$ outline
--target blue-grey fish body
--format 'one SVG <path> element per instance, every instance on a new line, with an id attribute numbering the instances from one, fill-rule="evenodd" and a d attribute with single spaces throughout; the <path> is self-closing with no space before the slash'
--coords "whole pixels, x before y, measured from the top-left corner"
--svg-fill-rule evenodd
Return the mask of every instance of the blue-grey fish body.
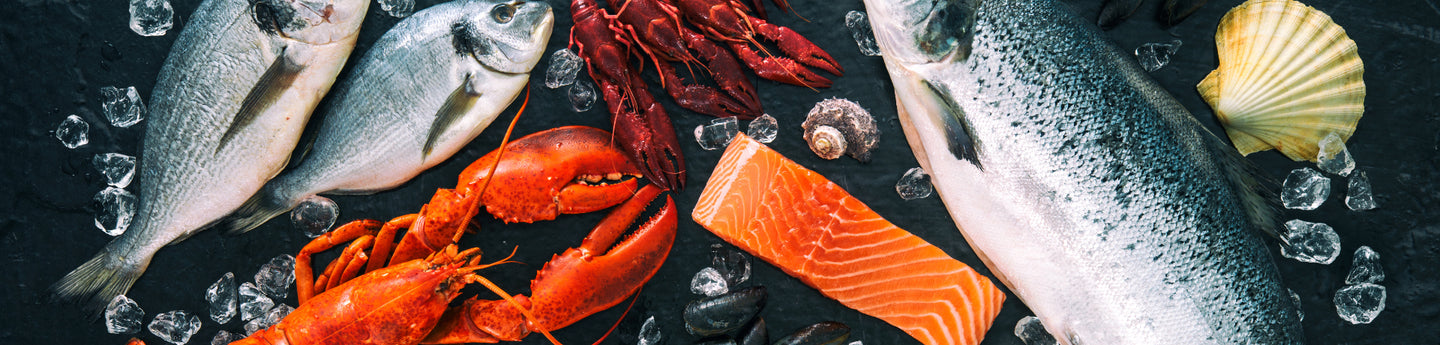
<path id="1" fill-rule="evenodd" d="M 330 87 L 351 52 L 368 5 L 366 0 L 205 0 L 185 24 L 160 71 L 153 93 L 137 172 L 139 191 L 135 218 L 128 230 L 93 258 L 55 285 L 56 295 L 69 299 L 89 298 L 92 309 L 127 291 L 160 247 L 183 240 L 232 212 L 284 167 L 312 110 Z"/>
<path id="2" fill-rule="evenodd" d="M 905 136 L 965 238 L 996 275 L 1039 317 L 1047 329 L 1065 344 L 1300 344 L 1303 330 L 1262 236 L 1275 224 L 1267 204 L 1253 188 L 1253 178 L 1236 152 L 1200 125 L 1176 100 L 1149 78 L 1132 59 L 1107 41 L 1093 25 L 1053 0 L 898 1 L 865 0 L 870 20 L 894 86 Z"/>
<path id="3" fill-rule="evenodd" d="M 234 231 L 247 231 L 298 205 L 304 197 L 321 193 L 361 194 L 389 189 L 401 184 L 453 155 L 489 125 L 524 90 L 530 71 L 542 56 L 553 25 L 552 9 L 544 3 L 507 0 L 464 0 L 440 4 L 418 12 L 396 25 L 380 38 L 339 86 L 329 108 L 322 110 L 321 125 L 311 150 L 299 164 L 269 182 L 225 226 Z"/>

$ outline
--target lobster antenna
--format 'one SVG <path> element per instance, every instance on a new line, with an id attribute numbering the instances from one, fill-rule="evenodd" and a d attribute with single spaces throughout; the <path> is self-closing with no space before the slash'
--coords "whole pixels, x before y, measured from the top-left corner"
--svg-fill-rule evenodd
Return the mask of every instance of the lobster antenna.
<path id="1" fill-rule="evenodd" d="M 603 340 L 607 338 L 618 326 L 625 318 L 633 307 L 634 303 L 638 300 L 638 296 L 640 292 L 640 289 L 637 289 L 631 302 L 627 306 L 625 310 L 612 326 L 608 329 L 606 333 L 604 334 L 591 345 L 600 345 Z"/>
<path id="2" fill-rule="evenodd" d="M 520 304 L 509 294 L 489 280 L 479 275 L 471 275 L 473 279 L 501 297 L 506 301 L 516 308 L 529 320 L 535 320 L 537 319 L 529 309 L 524 307 Z M 541 329 L 540 332 L 550 341 L 555 345 L 563 345 L 546 330 Z"/>
<path id="3" fill-rule="evenodd" d="M 527 81 L 525 91 L 525 97 L 520 108 L 512 119 L 496 152 L 496 158 L 489 171 L 486 176 L 493 176 L 499 165 L 507 148 L 510 139 L 521 115 L 523 114 L 528 104 L 530 93 L 529 84 Z M 491 178 L 486 178 L 479 190 L 476 200 L 486 192 Z M 469 207 L 470 212 L 465 219 L 463 226 L 468 226 L 469 219 L 473 217 L 478 211 L 478 207 Z M 458 241 L 460 236 L 464 231 L 456 232 L 455 240 Z"/>

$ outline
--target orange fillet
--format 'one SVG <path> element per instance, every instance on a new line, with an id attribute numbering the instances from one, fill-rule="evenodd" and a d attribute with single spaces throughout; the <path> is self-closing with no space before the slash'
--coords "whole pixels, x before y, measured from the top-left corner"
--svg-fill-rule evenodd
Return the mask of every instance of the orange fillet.
<path id="1" fill-rule="evenodd" d="M 775 266 L 844 305 L 888 322 L 928 345 L 979 344 L 999 312 L 1006 296 L 987 278 L 918 237 L 890 223 L 835 184 L 742 134 L 733 139 L 708 181 L 693 212 L 693 219 L 716 235 Z"/>

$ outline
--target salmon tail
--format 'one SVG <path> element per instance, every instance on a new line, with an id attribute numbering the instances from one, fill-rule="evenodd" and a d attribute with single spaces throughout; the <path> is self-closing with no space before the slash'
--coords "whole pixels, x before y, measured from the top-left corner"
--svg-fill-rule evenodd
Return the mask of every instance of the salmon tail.
<path id="1" fill-rule="evenodd" d="M 94 317 L 99 317 L 106 307 L 116 296 L 126 293 L 147 267 L 153 252 L 139 253 L 144 257 L 121 257 L 114 248 L 122 241 L 117 239 L 105 247 L 91 259 L 66 275 L 51 287 L 52 297 L 57 300 L 82 303 L 86 311 Z"/>
<path id="2" fill-rule="evenodd" d="M 272 189 L 267 185 L 244 203 L 228 217 L 219 223 L 218 228 L 225 230 L 227 234 L 241 234 L 257 228 L 271 219 L 288 211 L 298 204 L 298 200 L 291 200 L 275 197 Z"/>

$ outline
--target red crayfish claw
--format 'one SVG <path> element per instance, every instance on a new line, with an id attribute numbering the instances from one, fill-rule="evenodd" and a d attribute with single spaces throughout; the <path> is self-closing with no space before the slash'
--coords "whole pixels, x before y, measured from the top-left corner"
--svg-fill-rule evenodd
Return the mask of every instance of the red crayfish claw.
<path id="1" fill-rule="evenodd" d="M 718 40 L 729 42 L 733 51 L 762 78 L 808 87 L 827 87 L 832 84 L 829 80 L 810 71 L 801 64 L 818 68 L 836 75 L 843 75 L 843 69 L 836 60 L 809 40 L 788 28 L 772 24 L 762 19 L 747 14 L 747 6 L 737 0 L 673 0 L 685 18 L 701 28 L 705 33 Z M 763 51 L 756 36 L 763 37 L 766 41 L 774 42 L 784 56 L 780 56 L 771 52 Z"/>
<path id="2" fill-rule="evenodd" d="M 690 110 L 717 117 L 735 116 L 745 120 L 760 116 L 762 111 L 758 96 L 752 84 L 740 71 L 740 64 L 731 54 L 701 34 L 681 24 L 676 8 L 672 5 L 658 0 L 616 0 L 621 10 L 611 18 L 615 31 L 629 36 L 650 57 L 663 81 L 663 86 L 679 105 Z M 710 75 L 725 93 L 720 92 L 710 87 L 688 81 L 678 76 L 675 68 L 667 62 L 678 62 L 686 64 L 691 75 L 696 75 L 697 69 Z"/>

